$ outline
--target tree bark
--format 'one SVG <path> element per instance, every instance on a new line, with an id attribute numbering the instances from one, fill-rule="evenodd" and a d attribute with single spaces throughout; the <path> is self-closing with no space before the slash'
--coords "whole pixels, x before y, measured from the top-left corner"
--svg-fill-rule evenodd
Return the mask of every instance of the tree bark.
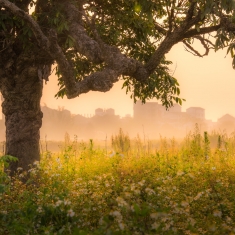
<path id="1" fill-rule="evenodd" d="M 22 167 L 24 170 L 28 170 L 31 164 L 35 161 L 40 161 L 40 150 L 39 145 L 40 135 L 39 131 L 42 124 L 42 117 L 43 115 L 40 108 L 40 101 L 42 94 L 43 82 L 38 75 L 38 63 L 34 64 L 33 59 L 36 55 L 24 53 L 17 57 L 9 70 L 5 73 L 5 77 L 2 80 L 2 84 L 1 89 L 4 100 L 2 107 L 3 112 L 5 116 L 6 134 L 6 155 L 14 156 L 18 158 L 18 161 L 10 164 L 9 170 L 11 175 L 15 173 L 18 167 Z"/>

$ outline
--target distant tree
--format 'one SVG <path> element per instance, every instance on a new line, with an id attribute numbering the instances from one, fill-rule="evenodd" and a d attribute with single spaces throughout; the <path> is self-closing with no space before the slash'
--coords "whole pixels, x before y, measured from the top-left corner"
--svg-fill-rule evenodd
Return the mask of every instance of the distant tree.
<path id="1" fill-rule="evenodd" d="M 27 0 L 0 0 L 0 90 L 4 97 L 3 110 L 6 120 L 6 154 L 18 157 L 20 161 L 9 166 L 13 173 L 19 165 L 27 170 L 30 163 L 39 159 L 39 132 L 42 122 L 42 113 L 40 109 L 40 103 L 43 87 L 43 79 L 47 81 L 50 74 L 52 65 L 56 65 L 59 89 L 56 97 L 61 97 L 65 95 L 70 99 L 91 91 L 107 92 L 111 89 L 114 83 L 122 78 L 124 86 L 134 100 L 139 99 L 143 101 L 150 98 L 156 98 L 162 101 L 163 106 L 170 107 L 175 102 L 181 104 L 179 85 L 177 81 L 170 72 L 169 67 L 171 62 L 166 60 L 165 56 L 176 43 L 183 42 L 186 49 L 195 55 L 202 57 L 209 54 L 210 49 L 216 50 L 227 47 L 233 58 L 235 45 L 234 41 L 235 23 L 234 0 L 137 0 Z M 192 44 L 197 40 L 204 46 L 205 52 L 201 53 Z M 33 13 L 29 14 L 29 7 L 35 7 Z"/>

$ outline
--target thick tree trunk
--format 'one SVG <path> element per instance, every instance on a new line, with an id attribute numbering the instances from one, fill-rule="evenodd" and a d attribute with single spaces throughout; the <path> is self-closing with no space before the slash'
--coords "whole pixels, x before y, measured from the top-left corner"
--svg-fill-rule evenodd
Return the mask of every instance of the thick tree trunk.
<path id="1" fill-rule="evenodd" d="M 6 76 L 2 84 L 2 92 L 4 99 L 2 106 L 5 117 L 6 133 L 6 155 L 11 155 L 17 157 L 18 161 L 15 163 L 11 163 L 9 169 L 12 176 L 19 166 L 25 170 L 29 170 L 29 165 L 40 159 L 40 150 L 39 145 L 40 135 L 39 131 L 42 124 L 42 113 L 40 107 L 40 101 L 42 94 L 43 82 L 38 76 L 38 67 L 32 62 L 33 58 L 28 55 L 24 55 L 18 57 L 14 62 L 14 66 Z"/>

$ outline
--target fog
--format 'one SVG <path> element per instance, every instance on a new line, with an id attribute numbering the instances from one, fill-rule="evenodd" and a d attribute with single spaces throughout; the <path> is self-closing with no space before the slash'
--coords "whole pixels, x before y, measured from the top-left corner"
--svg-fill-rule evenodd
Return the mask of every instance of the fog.
<path id="1" fill-rule="evenodd" d="M 196 122 L 197 123 L 202 133 L 206 131 L 210 133 L 215 130 L 219 132 L 225 132 L 229 134 L 235 131 L 235 119 L 232 115 L 226 114 L 218 118 L 219 119 L 215 122 L 206 119 L 206 110 L 201 107 L 190 107 L 183 112 L 181 106 L 175 104 L 171 109 L 167 110 L 157 102 L 148 102 L 145 104 L 138 102 L 133 105 L 133 116 L 129 115 L 122 117 L 115 114 L 115 109 L 111 108 L 105 109 L 98 107 L 95 109 L 93 114 L 89 115 L 72 114 L 70 111 L 63 107 L 58 107 L 56 110 L 46 106 L 47 105 L 42 106 L 43 116 L 43 124 L 40 132 L 42 140 L 63 141 L 66 133 L 72 139 L 81 140 L 85 141 L 90 139 L 99 140 L 110 140 L 112 135 L 116 135 L 119 131 L 120 128 L 133 139 L 138 135 L 144 139 L 159 139 L 160 137 L 175 138 L 184 138 L 189 132 L 194 130 Z M 0 122 L 0 141 L 5 141 L 5 133 L 4 118 Z"/>

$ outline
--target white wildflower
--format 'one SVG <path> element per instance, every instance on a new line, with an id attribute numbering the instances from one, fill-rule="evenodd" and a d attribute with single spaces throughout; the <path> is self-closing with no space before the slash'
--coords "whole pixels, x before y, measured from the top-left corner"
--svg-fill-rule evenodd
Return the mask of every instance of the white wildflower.
<path id="1" fill-rule="evenodd" d="M 182 201 L 181 204 L 181 206 L 186 207 L 190 206 L 189 205 L 189 203 L 185 201 Z"/>
<path id="2" fill-rule="evenodd" d="M 33 165 L 38 166 L 39 165 L 39 161 L 34 161 Z"/>
<path id="3" fill-rule="evenodd" d="M 161 226 L 157 223 L 155 221 L 151 226 L 151 228 L 156 230 L 157 229 L 159 228 L 157 227 Z"/>
<path id="4" fill-rule="evenodd" d="M 63 203 L 61 202 L 63 201 L 59 200 L 55 203 L 55 207 L 57 207 L 61 205 Z"/>
<path id="5" fill-rule="evenodd" d="M 120 229 L 123 230 L 124 230 L 125 226 L 124 223 L 120 222 L 119 225 Z"/>
<path id="6" fill-rule="evenodd" d="M 152 219 L 157 219 L 159 217 L 159 213 L 151 213 L 150 216 Z"/>
<path id="7" fill-rule="evenodd" d="M 141 186 L 143 186 L 145 184 L 145 180 L 143 180 L 137 183 Z"/>
<path id="8" fill-rule="evenodd" d="M 185 174 L 184 173 L 183 171 L 178 171 L 177 174 L 177 176 L 181 176 Z"/>
<path id="9" fill-rule="evenodd" d="M 217 217 L 221 217 L 222 216 L 222 212 L 218 210 L 215 210 L 213 213 L 214 216 Z"/>
<path id="10" fill-rule="evenodd" d="M 203 192 L 199 192 L 194 198 L 195 201 L 199 199 L 203 194 Z"/>
<path id="11" fill-rule="evenodd" d="M 134 190 L 134 193 L 138 195 L 139 193 L 140 195 L 140 191 L 141 190 L 138 189 Z"/>
<path id="12" fill-rule="evenodd" d="M 122 198 L 121 197 L 117 197 L 116 200 L 118 204 L 118 206 L 123 207 L 128 207 L 129 206 L 127 202 Z"/>
<path id="13" fill-rule="evenodd" d="M 148 195 L 155 195 L 156 194 L 154 190 L 150 188 L 146 188 L 145 191 Z"/>
<path id="14" fill-rule="evenodd" d="M 64 205 L 70 205 L 71 203 L 72 202 L 68 200 L 64 200 Z"/>
<path id="15" fill-rule="evenodd" d="M 69 209 L 67 213 L 68 218 L 69 217 L 73 217 L 75 214 L 75 212 L 71 209 Z"/>
<path id="16" fill-rule="evenodd" d="M 36 211 L 39 213 L 42 213 L 43 211 L 42 207 L 40 206 L 39 206 Z"/>
<path id="17" fill-rule="evenodd" d="M 111 215 L 117 219 L 119 221 L 123 220 L 122 219 L 122 216 L 120 212 L 118 211 L 113 211 L 109 213 L 111 214 L 109 215 Z"/>
<path id="18" fill-rule="evenodd" d="M 135 189 L 135 185 L 133 184 L 132 183 L 130 187 L 131 191 L 134 191 Z"/>

